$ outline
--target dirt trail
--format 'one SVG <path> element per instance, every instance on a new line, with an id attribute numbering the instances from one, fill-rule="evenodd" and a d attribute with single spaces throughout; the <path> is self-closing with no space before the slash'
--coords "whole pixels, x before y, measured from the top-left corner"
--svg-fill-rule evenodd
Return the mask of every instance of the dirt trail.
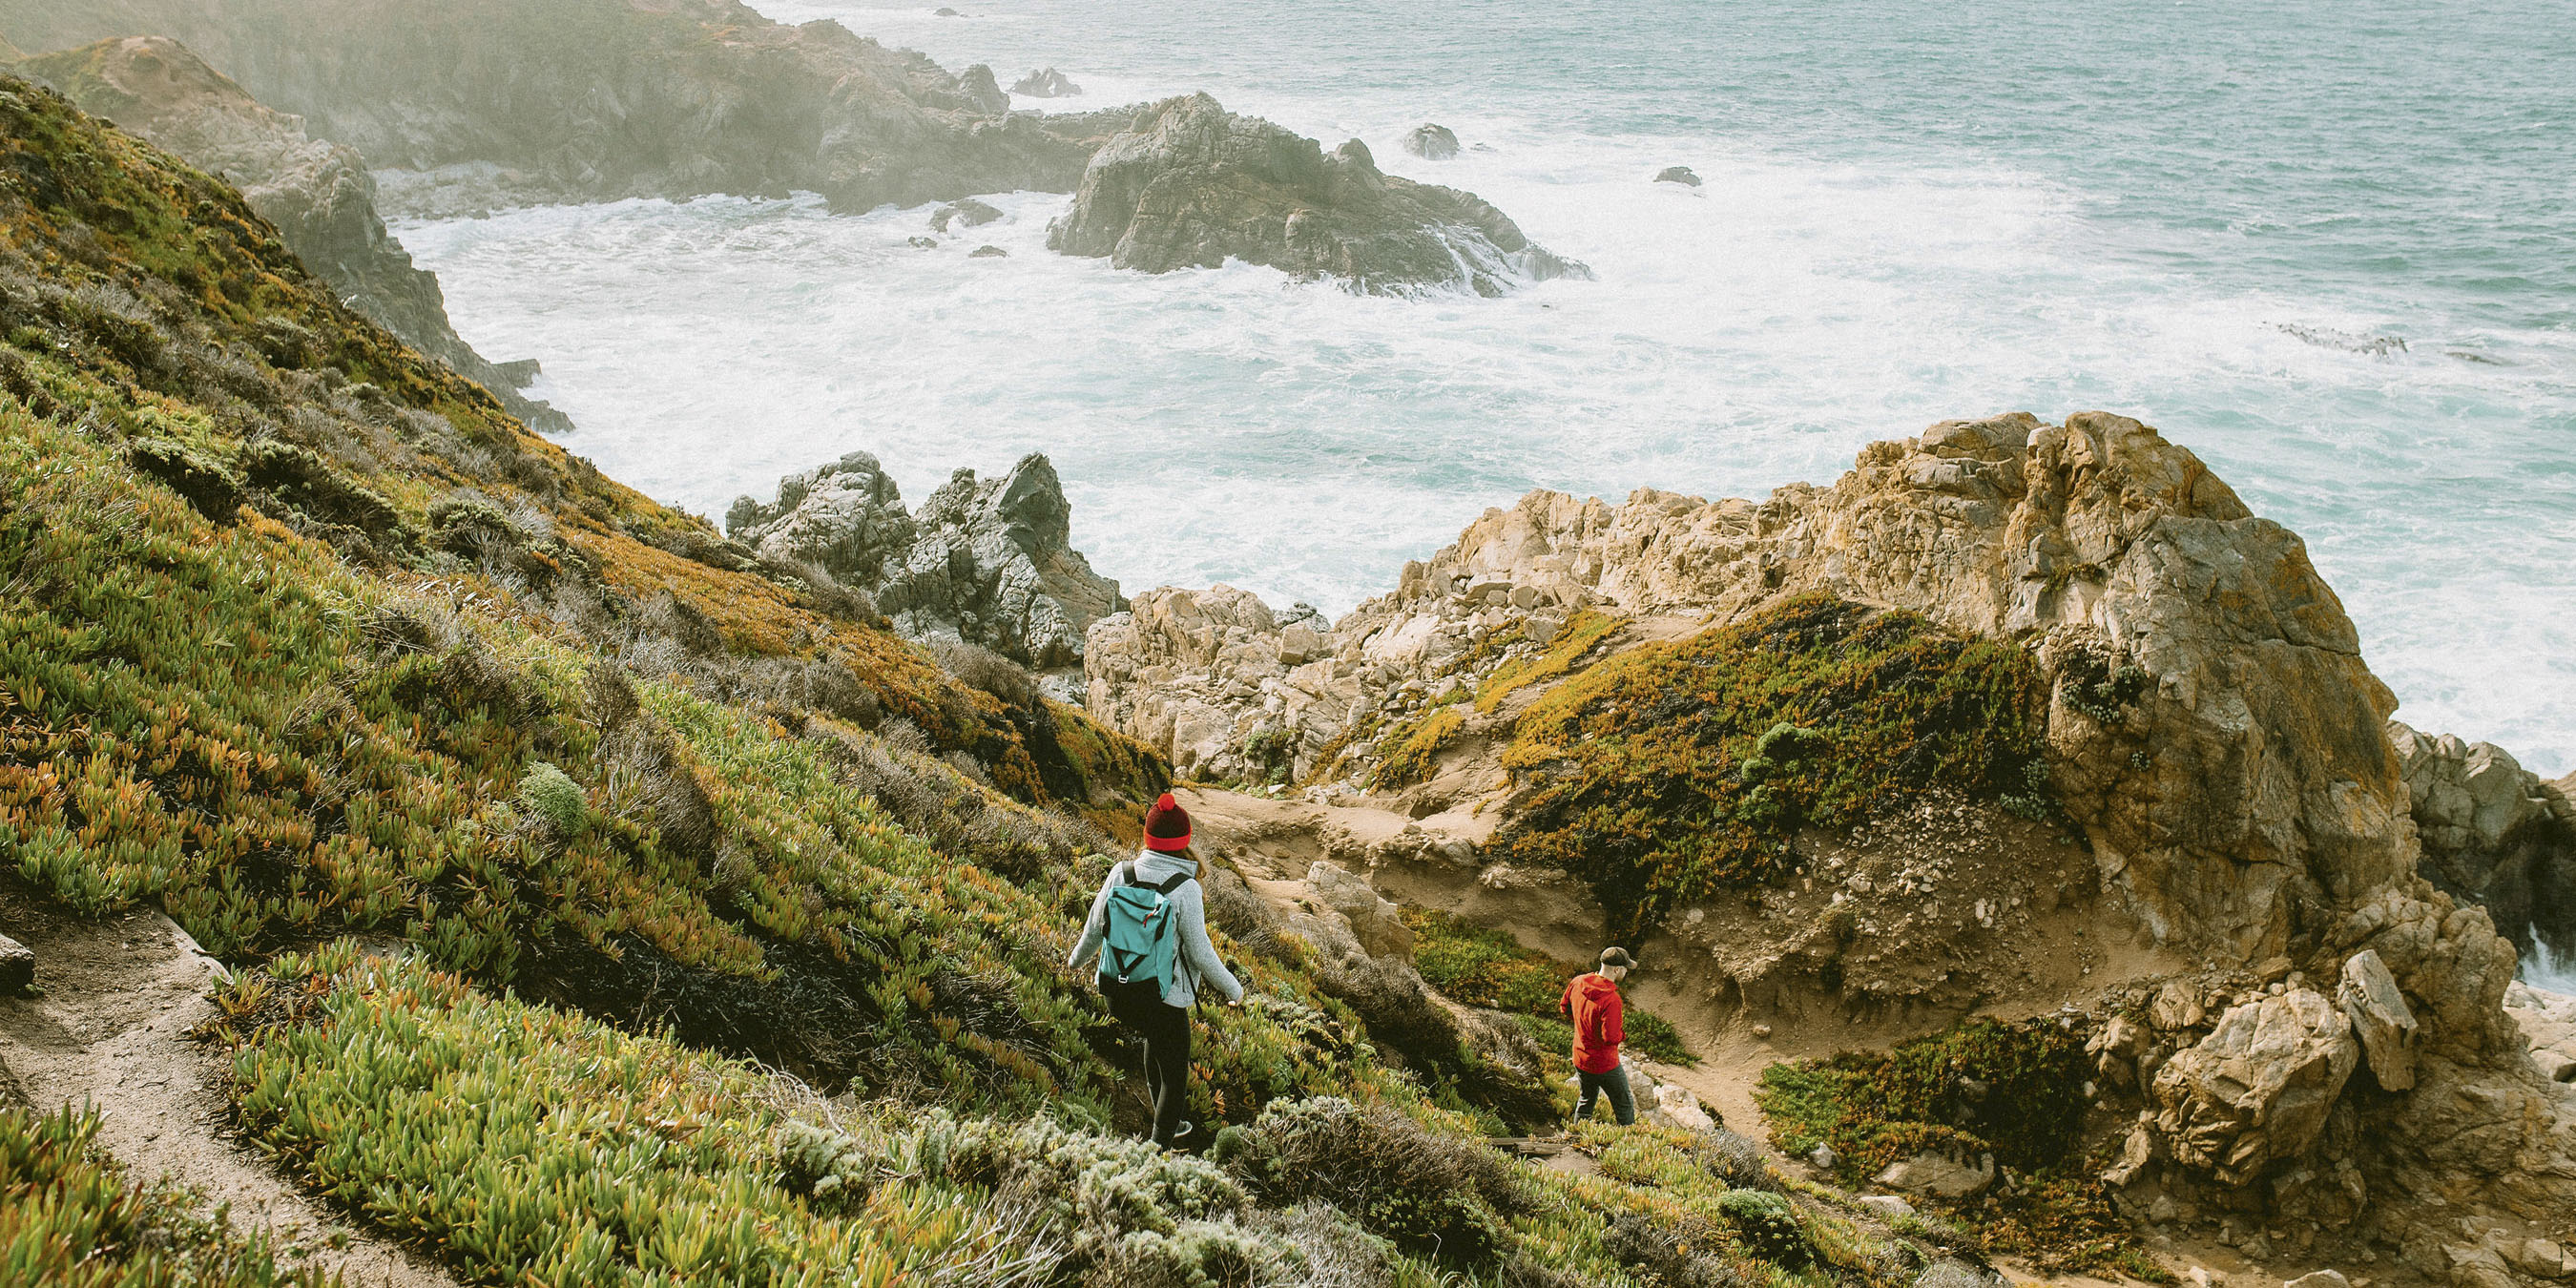
<path id="1" fill-rule="evenodd" d="M 101 1114 L 98 1144 L 142 1180 L 162 1176 L 201 1192 L 208 1207 L 227 1205 L 236 1228 L 267 1230 L 282 1259 L 302 1258 L 353 1288 L 455 1288 L 455 1279 L 417 1254 L 352 1228 L 320 1201 L 303 1193 L 252 1146 L 224 1134 L 228 1102 L 217 1086 L 221 1055 L 185 1035 L 214 1012 L 205 995 L 223 969 L 159 912 L 138 911 L 96 922 L 56 915 L 0 891 L 8 932 L 39 954 L 38 996 L 0 997 L 0 1064 L 20 1095 L 39 1109 L 88 1103 Z"/>

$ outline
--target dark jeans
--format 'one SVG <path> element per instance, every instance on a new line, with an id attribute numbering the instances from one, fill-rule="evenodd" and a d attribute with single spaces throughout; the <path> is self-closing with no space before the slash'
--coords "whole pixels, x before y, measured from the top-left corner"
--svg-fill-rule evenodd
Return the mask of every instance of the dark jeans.
<path id="1" fill-rule="evenodd" d="M 1171 1146 L 1183 1117 L 1190 1064 L 1191 1030 L 1189 1010 L 1163 1003 L 1159 986 L 1150 980 L 1122 983 L 1104 977 L 1098 982 L 1113 1016 L 1137 1034 L 1143 1047 L 1145 1077 L 1154 1112 L 1151 1140 L 1160 1145 Z"/>
<path id="2" fill-rule="evenodd" d="M 1592 1117 L 1597 1098 L 1605 1091 L 1619 1125 L 1633 1125 L 1637 1118 L 1631 1088 L 1623 1067 L 1604 1073 L 1579 1072 L 1580 1097 L 1575 1116 L 1578 1122 Z"/>

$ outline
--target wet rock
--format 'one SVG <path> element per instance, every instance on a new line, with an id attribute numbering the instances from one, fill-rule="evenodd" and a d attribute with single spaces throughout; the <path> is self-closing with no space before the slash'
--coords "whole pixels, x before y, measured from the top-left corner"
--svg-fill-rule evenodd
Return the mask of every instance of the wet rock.
<path id="1" fill-rule="evenodd" d="M 979 246 L 968 254 L 968 258 L 993 258 L 1008 257 L 1008 252 L 1004 249 L 994 245 L 987 244 Z"/>
<path id="2" fill-rule="evenodd" d="M 1001 219 L 1001 212 L 987 203 L 969 198 L 940 207 L 931 217 L 930 222 L 933 230 L 944 233 L 950 231 L 952 224 L 964 228 L 978 227 Z"/>
<path id="3" fill-rule="evenodd" d="M 1080 86 L 1052 66 L 1032 71 L 1010 86 L 1010 93 L 1015 96 L 1050 98 L 1077 96 L 1083 92 Z"/>
<path id="4" fill-rule="evenodd" d="M 1694 187 L 1702 186 L 1703 181 L 1690 167 L 1677 165 L 1663 169 L 1657 174 L 1654 181 L 1660 183 L 1671 183 Z"/>
<path id="5" fill-rule="evenodd" d="M 2399 337 L 2348 332 L 2332 328 L 2307 326 L 2296 324 L 2276 324 L 2276 329 L 2308 344 L 2376 357 L 2387 357 L 2408 351 L 2407 341 Z"/>
<path id="6" fill-rule="evenodd" d="M 2486 908 L 2497 925 L 2527 955 L 2538 941 L 2562 953 L 2576 955 L 2576 802 L 2564 788 L 2522 768 L 2510 753 L 2492 744 L 2424 734 L 2391 720 L 2388 733 L 2399 761 L 2423 852 L 2419 869 L 2438 889 Z"/>
<path id="7" fill-rule="evenodd" d="M 932 237 L 916 235 L 906 238 L 906 244 L 914 249 L 933 250 L 938 249 L 940 243 Z"/>
<path id="8" fill-rule="evenodd" d="M 1084 557 L 1069 546 L 1069 507 L 1049 460 L 1033 453 L 1000 478 L 980 481 L 972 470 L 960 470 L 914 514 L 906 512 L 893 482 L 867 453 L 853 453 L 830 465 L 783 479 L 775 502 L 738 498 L 727 515 L 728 535 L 769 557 L 814 564 L 847 586 L 868 591 L 902 631 L 918 637 L 956 636 L 1042 670 L 1079 664 L 1085 627 L 1122 605 L 1115 582 L 1095 575 Z"/>
<path id="9" fill-rule="evenodd" d="M 1355 291 L 1394 294 L 1427 287 L 1462 287 L 1493 296 L 1524 282 L 1589 272 L 1530 243 L 1509 217 L 1470 193 L 1385 175 L 1356 139 L 1327 154 L 1315 143 L 1264 120 L 1229 113 L 1203 93 L 1156 103 L 1094 155 L 1068 213 L 1049 227 L 1049 247 L 1068 255 L 1106 257 L 1117 267 L 1152 272 L 1221 265 L 1231 258 L 1276 267 L 1302 278 L 1334 277 Z"/>
<path id="10" fill-rule="evenodd" d="M 1460 152 L 1460 145 L 1456 135 L 1446 127 L 1435 124 L 1426 123 L 1407 133 L 1403 140 L 1404 150 L 1415 156 L 1430 160 L 1445 160 L 1455 158 Z"/>

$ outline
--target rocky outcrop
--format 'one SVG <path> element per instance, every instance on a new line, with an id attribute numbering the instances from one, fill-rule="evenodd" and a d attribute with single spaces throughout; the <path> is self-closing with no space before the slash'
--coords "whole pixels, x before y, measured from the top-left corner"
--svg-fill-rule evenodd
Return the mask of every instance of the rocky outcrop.
<path id="1" fill-rule="evenodd" d="M 1460 287 L 1495 296 L 1523 282 L 1589 272 L 1530 243 L 1509 217 L 1470 193 L 1385 175 L 1357 139 L 1326 154 L 1317 143 L 1263 120 L 1229 113 L 1203 93 L 1154 104 L 1094 155 L 1079 184 L 1071 210 L 1050 228 L 1049 246 L 1063 254 L 1109 258 L 1114 266 L 1152 272 L 1221 265 L 1231 258 L 1276 267 L 1302 278 L 1334 277 L 1356 290 L 1378 293 Z"/>
<path id="2" fill-rule="evenodd" d="M 1041 70 L 1033 70 L 1011 86 L 1009 92 L 1015 96 L 1050 98 L 1077 96 L 1083 92 L 1079 85 L 1052 66 Z"/>
<path id="3" fill-rule="evenodd" d="M 2453 735 L 2429 736 L 2393 720 L 2388 730 L 2400 762 L 2422 848 L 2422 871 L 2440 890 L 2485 907 L 2500 928 L 2527 955 L 2539 941 L 2561 957 L 2576 957 L 2576 802 L 2565 783 L 2551 783 L 2522 768 L 2510 753 L 2488 742 L 2470 744 Z"/>
<path id="4" fill-rule="evenodd" d="M 2363 663 L 2355 630 L 2293 533 L 2256 515 L 2192 455 L 2134 419 L 2088 412 L 2051 426 L 2025 415 L 1943 423 L 1910 440 L 1872 444 L 1832 486 L 1788 485 L 1762 500 L 1713 501 L 1644 489 L 1617 505 L 1542 492 L 1476 520 L 1455 544 L 1403 570 L 1397 589 L 1331 624 L 1288 623 L 1241 591 L 1153 591 L 1093 629 L 1086 665 L 1092 714 L 1201 765 L 1243 764 L 1282 748 L 1306 774 L 1342 739 L 1540 648 L 1585 612 L 1675 631 L 1734 620 L 1806 591 L 1919 612 L 1963 633 L 2023 640 L 2047 677 L 2050 786 L 2098 869 L 2106 936 L 2173 949 L 2215 973 L 2137 1004 L 2155 1022 L 2104 1059 L 2150 1102 L 2118 1181 L 2335 1226 L 2371 1218 L 2368 1232 L 2449 1277 L 2445 1236 L 2388 1212 L 2482 1211 L 2510 1233 L 2576 1203 L 2576 1109 L 2540 1078 L 2501 1003 L 2517 958 L 2488 917 L 2419 877 L 2418 804 L 2385 723 L 2395 701 Z M 1508 815 L 1511 798 L 1497 793 L 1473 808 Z"/>
<path id="5" fill-rule="evenodd" d="M 1425 123 L 1408 132 L 1403 140 L 1404 150 L 1415 156 L 1430 160 L 1446 160 L 1455 158 L 1460 153 L 1460 143 L 1454 132 L 1439 124 Z"/>
<path id="6" fill-rule="evenodd" d="M 1678 165 L 1660 170 L 1655 177 L 1655 182 L 1677 184 L 1690 187 L 1700 187 L 1704 181 L 1689 167 Z"/>
<path id="7" fill-rule="evenodd" d="M 309 138 L 300 119 L 271 110 L 175 41 L 160 37 L 126 37 L 27 60 L 15 70 L 64 92 L 74 103 L 235 184 L 253 209 L 276 226 L 284 243 L 348 303 L 418 349 L 486 387 L 515 415 L 533 428 L 560 433 L 573 427 L 563 413 L 519 393 L 524 385 L 458 337 L 445 311 L 443 295 L 434 275 L 417 268 L 377 214 L 374 183 L 353 149 Z"/>
<path id="8" fill-rule="evenodd" d="M 411 213 L 467 213 L 502 205 L 728 193 L 775 196 L 812 190 L 845 212 L 1016 189 L 1071 190 L 1089 151 L 1028 116 L 1012 116 L 988 68 L 954 76 L 918 53 L 889 49 L 830 22 L 784 26 L 733 0 L 244 0 L 212 6 L 196 0 L 0 0 L 0 28 L 27 49 L 53 49 L 140 32 L 176 37 L 271 106 L 303 116 L 318 137 L 355 148 L 375 168 L 403 172 L 385 181 L 390 201 Z"/>
<path id="9" fill-rule="evenodd" d="M 930 222 L 934 230 L 943 233 L 950 232 L 952 224 L 961 229 L 978 227 L 1001 219 L 1001 212 L 989 204 L 969 198 L 943 206 L 932 215 Z"/>
<path id="10" fill-rule="evenodd" d="M 2541 1076 L 2557 1083 L 2576 1083 L 2576 996 L 2518 983 L 2508 988 L 2504 1008 L 2522 1032 L 2530 1059 Z"/>
<path id="11" fill-rule="evenodd" d="M 1123 606 L 1115 582 L 1098 576 L 1068 543 L 1070 509 L 1051 463 L 1042 455 L 1030 454 L 999 479 L 979 480 L 972 470 L 960 469 L 913 514 L 904 509 L 895 484 L 867 453 L 853 453 L 832 464 L 782 479 L 777 499 L 767 504 L 742 496 L 727 513 L 728 536 L 768 558 L 813 565 L 848 587 L 866 590 L 904 633 L 917 637 L 958 637 L 1044 671 L 1080 664 L 1086 627 Z"/>

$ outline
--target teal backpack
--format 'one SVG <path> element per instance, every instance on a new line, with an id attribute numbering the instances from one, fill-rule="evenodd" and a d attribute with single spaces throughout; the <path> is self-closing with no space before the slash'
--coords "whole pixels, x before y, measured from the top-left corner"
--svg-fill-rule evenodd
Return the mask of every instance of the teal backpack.
<path id="1" fill-rule="evenodd" d="M 1105 911 L 1104 945 L 1100 960 L 1102 981 L 1127 984 L 1150 979 L 1157 985 L 1157 995 L 1169 987 L 1177 967 L 1177 913 L 1168 895 L 1193 877 L 1184 872 L 1158 884 L 1138 884 L 1134 862 L 1119 866 L 1120 884 L 1109 891 Z"/>

